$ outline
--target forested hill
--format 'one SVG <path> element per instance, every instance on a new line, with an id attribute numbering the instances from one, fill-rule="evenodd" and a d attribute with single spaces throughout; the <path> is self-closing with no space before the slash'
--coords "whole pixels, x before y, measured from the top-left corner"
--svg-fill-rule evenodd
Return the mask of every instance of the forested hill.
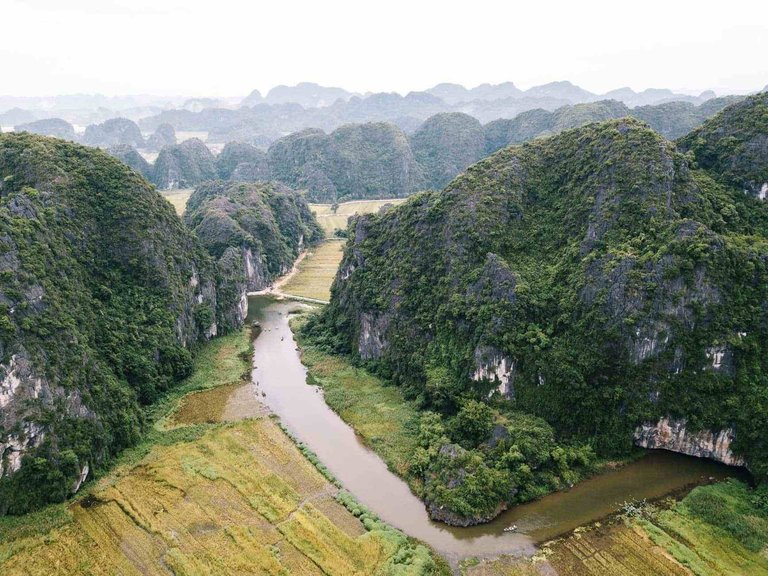
<path id="1" fill-rule="evenodd" d="M 602 454 L 625 453 L 634 441 L 646 440 L 661 419 L 681 427 L 682 445 L 674 448 L 733 462 L 745 461 L 760 477 L 768 472 L 768 412 L 766 408 L 768 357 L 768 205 L 729 182 L 760 181 L 751 175 L 706 173 L 672 144 L 636 120 L 624 119 L 594 124 L 504 150 L 474 165 L 441 192 L 419 194 L 394 210 L 354 220 L 329 305 L 307 331 L 323 346 L 349 353 L 387 377 L 428 408 L 451 416 L 470 400 L 486 402 L 492 392 L 502 411 L 522 411 L 544 417 L 565 441 L 588 441 Z M 735 127 L 731 119 L 752 117 L 765 103 L 765 94 L 727 110 L 702 128 L 696 146 L 712 145 L 714 157 L 723 158 L 743 145 L 765 167 L 768 154 L 753 151 L 754 133 L 768 134 L 768 125 Z M 451 494 L 461 481 L 432 492 L 437 502 L 452 506 Z M 742 156 L 737 154 L 727 162 L 730 170 L 740 170 Z M 431 457 L 446 460 L 448 453 L 436 447 Z M 521 464 L 493 459 L 494 468 Z M 478 449 L 484 459 L 494 452 L 482 444 Z M 721 141 L 706 138 L 713 131 L 722 135 Z"/>
<path id="2" fill-rule="evenodd" d="M 214 259 L 221 284 L 218 301 L 220 312 L 227 326 L 240 325 L 247 310 L 246 292 L 264 289 L 280 276 L 288 272 L 303 249 L 320 241 L 323 237 L 323 232 L 311 211 L 303 194 L 278 183 L 237 183 L 214 181 L 199 186 L 188 200 L 185 220 Z"/>
<path id="3" fill-rule="evenodd" d="M 18 513 L 47 502 L 63 500 L 121 449 L 136 442 L 143 428 L 142 406 L 151 402 L 189 372 L 194 344 L 220 332 L 214 267 L 209 256 L 167 203 L 142 177 L 102 151 L 54 139 L 26 134 L 4 134 L 0 136 L 0 398 L 0 513 Z"/>
<path id="4" fill-rule="evenodd" d="M 697 106 L 688 102 L 674 102 L 630 108 L 618 101 L 608 100 L 561 107 L 551 112 L 541 109 L 527 111 L 510 120 L 498 120 L 482 126 L 473 116 L 459 112 L 440 113 L 430 117 L 408 135 L 394 123 L 380 122 L 344 125 L 329 133 L 316 129 L 302 130 L 276 140 L 265 152 L 246 142 L 230 142 L 216 158 L 201 141 L 195 139 L 162 147 L 153 167 L 143 161 L 136 151 L 121 143 L 113 144 L 112 153 L 145 175 L 161 189 L 194 187 L 205 181 L 218 178 L 235 181 L 279 181 L 293 188 L 306 190 L 310 201 L 330 203 L 355 199 L 404 197 L 425 189 L 440 189 L 474 162 L 510 144 L 518 144 L 592 122 L 632 116 L 640 119 L 669 139 L 682 136 L 739 97 L 713 98 Z"/>
<path id="5" fill-rule="evenodd" d="M 681 149 L 692 152 L 699 166 L 705 169 L 724 184 L 741 188 L 764 199 L 768 196 L 768 90 L 730 107 L 681 139 L 678 143 Z"/>

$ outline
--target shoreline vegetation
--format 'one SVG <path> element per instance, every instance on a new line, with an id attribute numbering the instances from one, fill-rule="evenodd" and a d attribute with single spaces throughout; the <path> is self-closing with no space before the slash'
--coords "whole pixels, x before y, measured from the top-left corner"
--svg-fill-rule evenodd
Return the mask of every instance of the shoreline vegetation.
<path id="1" fill-rule="evenodd" d="M 699 486 L 677 499 L 670 496 L 653 503 L 627 503 L 623 510 L 542 544 L 539 552 L 531 558 L 501 557 L 494 559 L 465 558 L 460 565 L 461 573 L 470 576 L 500 575 L 524 576 L 554 573 L 571 576 L 630 574 L 695 574 L 699 576 L 711 576 L 719 574 L 763 574 L 768 568 L 768 559 L 764 552 L 768 542 L 768 492 L 765 488 L 754 490 L 736 479 L 715 484 Z M 307 366 L 309 383 L 323 387 L 325 400 L 356 432 L 365 444 L 377 453 L 392 471 L 402 477 L 419 497 L 423 498 L 424 484 L 407 472 L 418 444 L 419 412 L 415 405 L 404 398 L 397 387 L 387 386 L 376 376 L 338 356 L 323 353 L 302 336 L 301 328 L 307 321 L 307 313 L 292 318 L 291 323 L 301 352 L 302 362 Z M 633 458 L 620 462 L 599 462 L 592 474 L 630 462 Z"/>
<path id="2" fill-rule="evenodd" d="M 192 376 L 146 411 L 152 425 L 142 443 L 124 452 L 107 474 L 86 484 L 75 499 L 23 516 L 0 518 L 0 564 L 3 574 L 93 573 L 164 574 L 169 568 L 177 573 L 354 574 L 449 575 L 449 565 L 424 545 L 385 524 L 338 487 L 316 457 L 282 431 L 276 419 L 266 416 L 221 423 L 225 401 L 216 396 L 227 387 L 235 388 L 250 377 L 251 341 L 245 328 L 204 345 L 196 356 Z M 175 421 L 186 400 L 202 394 L 213 405 L 196 420 Z"/>

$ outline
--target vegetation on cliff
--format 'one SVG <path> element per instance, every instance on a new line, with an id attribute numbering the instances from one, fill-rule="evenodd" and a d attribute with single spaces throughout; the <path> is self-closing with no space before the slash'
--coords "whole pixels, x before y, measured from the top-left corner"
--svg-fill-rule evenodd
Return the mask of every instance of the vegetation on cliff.
<path id="1" fill-rule="evenodd" d="M 433 189 L 441 189 L 466 168 L 484 156 L 485 138 L 483 128 L 478 120 L 468 115 L 460 113 L 446 113 L 432 116 L 423 123 L 410 139 L 415 158 L 424 172 L 426 180 L 426 187 Z"/>
<path id="2" fill-rule="evenodd" d="M 220 290 L 218 302 L 222 313 L 241 310 L 233 316 L 226 317 L 225 326 L 238 325 L 245 316 L 245 292 L 264 289 L 275 279 L 289 271 L 303 248 L 318 243 L 323 237 L 323 232 L 310 210 L 303 195 L 278 183 L 233 183 L 221 181 L 212 181 L 199 186 L 189 199 L 184 219 L 216 262 Z"/>
<path id="3" fill-rule="evenodd" d="M 152 182 L 162 189 L 191 188 L 204 181 L 213 180 L 218 177 L 215 158 L 208 148 L 201 140 L 193 138 L 176 145 L 166 147 L 161 150 L 157 159 L 154 164 Z"/>
<path id="4" fill-rule="evenodd" d="M 141 176 L 103 152 L 58 140 L 25 134 L 4 134 L 0 136 L 0 403 L 0 513 L 19 513 L 47 502 L 63 500 L 121 449 L 136 442 L 144 428 L 141 406 L 150 403 L 190 371 L 194 343 L 217 333 L 215 277 L 210 258 L 164 200 Z"/>
<path id="5" fill-rule="evenodd" d="M 591 125 L 500 152 L 474 166 L 440 193 L 422 193 L 384 214 L 360 217 L 354 223 L 329 306 L 305 330 L 318 346 L 350 354 L 398 386 L 424 408 L 440 413 L 447 439 L 425 440 L 424 477 L 436 482 L 432 498 L 461 516 L 487 513 L 494 499 L 498 505 L 527 490 L 522 476 L 552 471 L 553 481 L 535 477 L 531 485 L 547 489 L 572 479 L 570 470 L 587 466 L 591 458 L 585 442 L 601 454 L 625 454 L 631 446 L 635 426 L 668 415 L 687 419 L 690 430 L 734 429 L 733 451 L 746 457 L 757 475 L 768 473 L 768 450 L 763 440 L 768 430 L 764 407 L 766 362 L 765 304 L 768 269 L 768 209 L 760 200 L 719 184 L 705 172 L 695 170 L 675 146 L 633 119 Z M 462 486 L 478 475 L 495 495 L 476 502 L 459 494 Z M 482 447 L 493 439 L 491 424 L 504 424 L 511 422 L 501 455 Z M 485 414 L 487 429 L 469 432 L 458 423 L 464 410 Z M 454 462 L 460 473 L 443 477 L 442 471 Z M 519 449 L 522 441 L 531 441 L 532 454 Z M 519 412 L 538 416 L 530 424 Z"/>
<path id="6" fill-rule="evenodd" d="M 138 126 L 135 122 L 126 118 L 112 118 L 101 124 L 88 125 L 83 135 L 82 142 L 87 145 L 107 148 L 115 146 L 126 145 L 140 148 L 144 146 L 144 139 Z"/>
<path id="7" fill-rule="evenodd" d="M 292 187 L 308 189 L 308 199 L 317 202 L 333 202 L 356 198 L 382 198 L 406 196 L 422 188 L 424 184 L 422 171 L 414 157 L 405 134 L 396 126 L 386 123 L 347 124 L 329 134 L 315 128 L 290 135 L 274 143 L 268 151 L 269 164 L 272 177 Z"/>
<path id="8" fill-rule="evenodd" d="M 703 168 L 727 185 L 736 187 L 765 198 L 768 193 L 768 92 L 762 92 L 728 108 L 683 138 L 678 143 L 681 149 L 692 152 L 699 167 Z"/>

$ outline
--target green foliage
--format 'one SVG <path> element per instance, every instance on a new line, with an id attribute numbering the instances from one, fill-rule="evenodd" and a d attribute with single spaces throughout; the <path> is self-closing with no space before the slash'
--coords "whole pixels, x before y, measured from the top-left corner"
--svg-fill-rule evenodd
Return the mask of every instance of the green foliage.
<path id="1" fill-rule="evenodd" d="M 374 514 L 364 506 L 358 503 L 350 492 L 340 491 L 336 496 L 336 500 L 352 514 L 359 519 L 367 531 L 376 533 L 384 537 L 396 550 L 389 562 L 376 574 L 387 575 L 412 576 L 434 576 L 450 574 L 450 567 L 435 554 L 431 554 L 429 549 L 422 544 L 383 522 Z"/>
<path id="2" fill-rule="evenodd" d="M 681 149 L 692 153 L 699 167 L 704 168 L 722 182 L 757 194 L 768 179 L 768 92 L 761 92 L 729 107 L 679 141 Z"/>
<path id="3" fill-rule="evenodd" d="M 375 123 L 345 125 L 326 135 L 322 130 L 308 129 L 287 136 L 275 142 L 268 151 L 269 164 L 272 177 L 294 188 L 307 188 L 309 200 L 317 202 L 334 202 L 355 198 L 387 198 L 407 196 L 422 187 L 424 182 L 422 172 L 414 157 L 405 134 L 395 125 L 381 122 Z"/>
<path id="4" fill-rule="evenodd" d="M 440 189 L 462 171 L 485 155 L 485 138 L 483 128 L 478 120 L 466 114 L 460 113 L 445 113 L 432 116 L 423 123 L 410 139 L 415 158 L 424 171 L 427 188 Z"/>
<path id="5" fill-rule="evenodd" d="M 504 416 L 510 409 L 543 417 L 557 433 L 516 418 L 514 428 L 525 432 L 505 456 L 487 449 L 487 467 L 507 466 L 523 499 L 574 481 L 571 472 L 592 460 L 590 445 L 602 456 L 627 454 L 635 426 L 667 416 L 687 419 L 688 430 L 736 428 L 735 452 L 747 456 L 752 470 L 761 475 L 768 472 L 767 335 L 768 267 L 768 209 L 764 203 L 715 181 L 710 175 L 691 166 L 689 158 L 638 121 L 620 120 L 591 125 L 502 151 L 472 167 L 440 193 L 420 193 L 388 213 L 360 217 L 351 223 L 347 247 L 329 307 L 307 325 L 306 334 L 327 349 L 346 353 L 402 388 L 404 395 L 450 419 L 464 400 L 489 401 Z M 510 376 L 505 395 L 494 391 L 502 384 L 493 373 L 503 369 Z M 419 469 L 429 468 L 429 454 L 419 453 Z M 719 366 L 713 360 L 715 353 L 723 355 Z"/>
<path id="6" fill-rule="evenodd" d="M 152 182 L 162 189 L 191 188 L 202 182 L 216 179 L 218 175 L 215 157 L 201 140 L 194 138 L 178 144 L 164 147 L 160 152 L 152 170 Z"/>
<path id="7" fill-rule="evenodd" d="M 121 450 L 137 442 L 145 425 L 141 405 L 152 402 L 191 371 L 191 349 L 202 335 L 191 311 L 199 296 L 207 306 L 213 294 L 213 268 L 209 258 L 162 197 L 137 174 L 103 152 L 60 141 L 24 134 L 0 135 L 0 242 L 3 254 L 0 264 L 0 368 L 4 377 L 13 362 L 23 383 L 17 397 L 0 413 L 0 444 L 10 438 L 31 443 L 18 473 L 0 478 L 0 513 L 21 511 L 66 498 L 85 464 L 97 470 Z M 39 378 L 39 391 L 30 395 L 29 387 Z M 196 275 L 197 285 L 189 282 Z"/>
<path id="8" fill-rule="evenodd" d="M 485 403 L 470 399 L 463 402 L 458 412 L 452 422 L 453 435 L 458 441 L 464 445 L 474 446 L 487 439 L 491 432 L 494 422 L 494 414 L 492 409 Z"/>

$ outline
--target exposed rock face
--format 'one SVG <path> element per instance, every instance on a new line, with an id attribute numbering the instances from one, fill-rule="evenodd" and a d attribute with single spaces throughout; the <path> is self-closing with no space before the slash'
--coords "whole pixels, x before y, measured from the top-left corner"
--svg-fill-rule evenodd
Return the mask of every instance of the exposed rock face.
<path id="1" fill-rule="evenodd" d="M 83 143 L 92 146 L 107 148 L 115 146 L 126 145 L 141 149 L 144 145 L 144 140 L 140 130 L 137 124 L 131 120 L 124 118 L 114 118 L 108 120 L 101 124 L 91 125 L 87 127 L 83 136 Z"/>
<path id="2" fill-rule="evenodd" d="M 768 370 L 765 349 L 768 306 L 768 255 L 764 241 L 768 234 L 766 205 L 736 188 L 724 188 L 657 134 L 638 121 L 627 119 L 590 125 L 502 151 L 471 167 L 440 193 L 424 193 L 383 214 L 355 219 L 329 304 L 318 322 L 349 343 L 344 350 L 381 366 L 394 382 L 440 407 L 439 388 L 427 386 L 429 374 L 440 368 L 443 387 L 480 396 L 489 394 L 492 382 L 513 398 L 515 407 L 546 419 L 562 434 L 596 438 L 607 447 L 631 446 L 635 426 L 672 413 L 717 430 L 726 422 L 736 432 L 733 451 L 752 465 L 768 461 L 758 439 L 768 432 L 768 422 L 758 409 L 763 370 Z"/>
<path id="3" fill-rule="evenodd" d="M 688 432 L 685 419 L 672 419 L 668 417 L 663 417 L 655 424 L 643 424 L 636 429 L 634 435 L 635 444 L 644 448 L 653 449 L 663 449 L 693 456 L 711 459 L 733 466 L 746 466 L 745 458 L 733 454 L 731 447 L 735 437 L 734 431 L 729 428 L 716 431 L 706 430 Z"/>
<path id="4" fill-rule="evenodd" d="M 214 181 L 199 186 L 189 199 L 185 216 L 186 221 L 216 261 L 220 281 L 218 300 L 222 309 L 219 315 L 225 317 L 224 327 L 240 326 L 247 313 L 247 292 L 262 290 L 278 277 L 288 271 L 306 243 L 311 246 L 322 238 L 322 231 L 301 194 L 277 183 L 237 183 Z"/>
<path id="5" fill-rule="evenodd" d="M 0 320 L 0 513 L 19 513 L 48 502 L 59 501 L 78 488 L 91 469 L 104 464 L 113 454 L 137 441 L 142 430 L 141 407 L 187 374 L 191 363 L 190 346 L 219 332 L 216 280 L 212 260 L 166 202 L 142 177 L 104 152 L 59 140 L 24 134 L 4 134 L 0 136 Z"/>
<path id="6" fill-rule="evenodd" d="M 480 346 L 475 349 L 474 355 L 475 365 L 475 369 L 471 376 L 472 380 L 477 381 L 487 380 L 495 385 L 495 389 L 504 396 L 510 398 L 514 398 L 514 388 L 515 366 L 513 359 L 496 348 L 487 346 Z"/>
<path id="7" fill-rule="evenodd" d="M 388 324 L 388 317 L 385 315 L 374 316 L 373 314 L 363 313 L 360 318 L 360 332 L 358 340 L 358 351 L 362 359 L 379 359 L 386 346 L 386 340 L 385 335 Z"/>

